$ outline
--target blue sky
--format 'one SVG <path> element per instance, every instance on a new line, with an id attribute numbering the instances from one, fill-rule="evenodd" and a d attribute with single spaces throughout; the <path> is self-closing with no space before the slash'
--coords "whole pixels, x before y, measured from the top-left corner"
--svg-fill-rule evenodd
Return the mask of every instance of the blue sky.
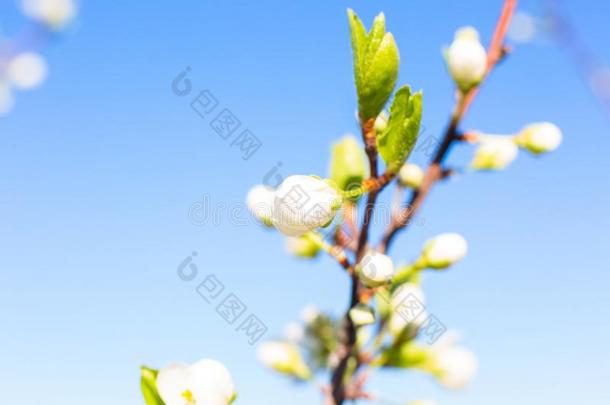
<path id="1" fill-rule="evenodd" d="M 243 210 L 244 194 L 281 161 L 280 174 L 326 173 L 330 142 L 355 129 L 355 98 L 345 9 L 351 6 L 368 23 L 382 10 L 401 50 L 400 82 L 424 91 L 424 125 L 428 134 L 441 134 L 452 104 L 452 88 L 440 52 L 459 26 L 472 24 L 489 40 L 501 2 L 380 1 L 300 2 L 193 1 L 131 2 L 83 2 L 79 19 L 61 40 L 53 41 L 44 51 L 50 66 L 49 80 L 38 90 L 18 95 L 15 111 L 0 121 L 0 299 L 0 389 L 4 404 L 139 404 L 138 366 L 214 357 L 231 368 L 243 404 L 319 403 L 316 390 L 296 386 L 264 370 L 256 361 L 256 351 L 234 325 L 229 325 L 194 291 L 198 281 L 213 273 L 269 327 L 268 338 L 280 336 L 284 324 L 297 318 L 302 307 L 311 304 L 341 314 L 348 300 L 348 278 L 326 257 L 311 264 L 285 255 L 281 236 L 252 224 Z M 384 373 L 374 376 L 370 387 L 399 402 L 429 397 L 443 404 L 606 404 L 610 398 L 609 299 L 608 248 L 608 116 L 597 104 L 563 51 L 556 46 L 541 43 L 521 46 L 494 72 L 464 122 L 464 128 L 500 133 L 516 131 L 528 122 L 548 120 L 562 127 L 566 139 L 557 152 L 537 159 L 523 153 L 507 172 L 461 176 L 436 188 L 420 215 L 423 220 L 395 243 L 391 256 L 398 260 L 414 258 L 423 240 L 445 230 L 463 233 L 471 245 L 467 259 L 447 272 L 427 275 L 425 283 L 429 309 L 451 328 L 461 330 L 466 345 L 479 355 L 480 373 L 469 389 L 458 393 L 445 393 L 428 377 L 414 372 Z M 253 158 L 243 161 L 238 149 L 212 131 L 210 118 L 199 117 L 189 106 L 190 98 L 172 94 L 171 81 L 189 65 L 194 91 L 208 90 L 263 142 Z M 565 3 L 584 40 L 608 62 L 609 4 L 599 2 L 586 7 L 574 0 Z M 219 222 L 196 226 L 187 213 L 205 194 L 212 206 L 238 207 L 235 215 L 220 209 Z M 0 5 L 2 31 L 10 35 L 26 22 L 10 1 Z M 183 282 L 176 276 L 176 268 L 193 250 L 200 275 L 195 282 Z M 449 160 L 458 166 L 470 157 L 469 147 L 455 148 Z M 538 14 L 538 2 L 523 1 L 521 9 Z M 426 155 L 414 153 L 412 162 L 425 163 Z"/>

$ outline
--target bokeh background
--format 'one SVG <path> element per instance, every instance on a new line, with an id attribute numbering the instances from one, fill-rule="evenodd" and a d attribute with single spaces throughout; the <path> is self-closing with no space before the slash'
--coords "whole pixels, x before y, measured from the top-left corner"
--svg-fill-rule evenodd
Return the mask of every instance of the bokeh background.
<path id="1" fill-rule="evenodd" d="M 400 82 L 423 89 L 425 134 L 441 134 L 453 102 L 452 84 L 440 53 L 460 25 L 475 25 L 487 44 L 501 6 L 501 1 L 340 1 L 336 2 L 234 1 L 202 1 L 81 1 L 77 19 L 63 33 L 52 38 L 41 51 L 50 66 L 47 80 L 36 91 L 18 93 L 13 111 L 0 119 L 0 386 L 2 404 L 140 404 L 139 365 L 159 367 L 171 362 L 213 357 L 227 364 L 236 379 L 240 404 L 320 403 L 315 388 L 295 385 L 263 369 L 246 337 L 227 324 L 195 291 L 197 283 L 212 272 L 268 326 L 267 338 L 280 337 L 285 323 L 296 319 L 308 303 L 340 315 L 348 300 L 347 278 L 337 265 L 325 257 L 312 264 L 286 255 L 281 235 L 256 226 L 243 206 L 246 192 L 281 161 L 280 174 L 326 173 L 330 142 L 346 133 L 357 131 L 346 9 L 352 6 L 368 24 L 382 10 L 401 50 Z M 451 329 L 461 330 L 464 344 L 476 352 L 480 362 L 479 375 L 466 390 L 456 393 L 442 391 L 430 377 L 416 372 L 381 372 L 372 377 L 371 388 L 398 403 L 429 397 L 443 404 L 607 404 L 610 399 L 608 231 L 609 113 L 592 94 L 568 51 L 542 32 L 527 43 L 513 42 L 515 52 L 494 72 L 466 118 L 464 128 L 510 134 L 532 121 L 549 120 L 563 128 L 564 142 L 556 152 L 538 159 L 524 154 L 505 172 L 461 176 L 436 188 L 417 222 L 392 248 L 394 259 L 413 259 L 425 239 L 443 231 L 464 233 L 471 247 L 467 258 L 449 271 L 424 277 L 428 308 Z M 210 128 L 211 117 L 201 118 L 190 107 L 191 96 L 206 88 L 264 143 L 249 160 Z M 610 3 L 572 1 L 564 7 L 583 41 L 603 60 L 609 61 Z M 28 23 L 12 0 L 0 4 L 2 35 L 9 38 Z M 180 98 L 170 90 L 173 79 L 189 65 L 194 94 Z M 177 278 L 176 267 L 195 250 L 198 279 L 189 283 Z M 472 149 L 460 145 L 449 158 L 457 166 L 468 162 Z M 522 1 L 519 9 L 541 18 L 544 10 L 537 1 Z M 208 220 L 188 215 L 206 197 L 210 208 Z M 425 152 L 416 152 L 411 161 L 425 163 Z"/>

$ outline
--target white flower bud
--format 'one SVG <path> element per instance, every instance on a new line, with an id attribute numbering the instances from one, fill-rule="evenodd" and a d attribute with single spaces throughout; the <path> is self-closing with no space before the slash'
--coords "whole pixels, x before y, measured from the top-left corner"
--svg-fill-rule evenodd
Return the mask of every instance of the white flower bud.
<path id="1" fill-rule="evenodd" d="M 30 89 L 36 87 L 42 83 L 46 77 L 47 73 L 47 65 L 44 59 L 38 54 L 30 52 L 24 52 L 11 59 L 7 67 L 7 76 L 12 85 L 20 89 Z"/>
<path id="2" fill-rule="evenodd" d="M 257 185 L 250 189 L 246 198 L 246 203 L 250 211 L 255 218 L 267 226 L 272 226 L 272 216 L 275 194 L 273 189 L 264 185 Z"/>
<path id="3" fill-rule="evenodd" d="M 365 304 L 360 304 L 349 310 L 349 315 L 354 325 L 358 326 L 362 326 L 371 324 L 375 322 L 375 314 L 373 309 L 369 306 Z"/>
<path id="4" fill-rule="evenodd" d="M 475 153 L 474 157 L 470 165 L 473 169 L 480 170 L 500 170 L 506 168 L 517 156 L 518 152 L 518 148 L 514 141 L 510 138 L 500 137 L 494 137 L 484 138 L 481 142 Z"/>
<path id="5" fill-rule="evenodd" d="M 422 255 L 425 266 L 428 267 L 438 269 L 443 269 L 455 263 L 463 258 L 467 252 L 467 242 L 459 233 L 443 233 L 427 241 L 424 246 Z"/>
<path id="6" fill-rule="evenodd" d="M 311 258 L 316 257 L 320 249 L 320 245 L 314 241 L 305 234 L 300 236 L 292 237 L 287 237 L 285 245 L 286 249 L 289 253 L 299 257 L 307 258 Z"/>
<path id="7" fill-rule="evenodd" d="M 414 189 L 418 189 L 423 181 L 424 177 L 424 173 L 422 169 L 418 166 L 414 164 L 406 163 L 401 168 L 398 174 L 398 179 L 401 185 Z"/>
<path id="8" fill-rule="evenodd" d="M 391 309 L 392 313 L 388 327 L 392 334 L 396 336 L 400 335 L 405 328 L 409 326 L 419 328 L 427 318 L 427 313 L 424 302 L 424 294 L 420 287 L 412 283 L 404 283 L 395 290 L 391 297 Z"/>
<path id="9" fill-rule="evenodd" d="M 560 144 L 562 140 L 562 132 L 557 126 L 549 122 L 532 123 L 523 129 L 515 138 L 518 145 L 535 154 L 539 154 L 549 152 L 555 150 Z"/>
<path id="10" fill-rule="evenodd" d="M 356 270 L 362 282 L 369 287 L 374 287 L 386 284 L 390 282 L 394 274 L 394 266 L 391 258 L 381 253 L 374 251 L 370 251 L 362 258 L 361 262 L 357 265 Z"/>
<path id="11" fill-rule="evenodd" d="M 258 355 L 260 361 L 266 366 L 278 372 L 289 375 L 293 377 L 305 380 L 311 378 L 311 372 L 303 360 L 297 345 L 285 342 L 275 341 L 273 342 L 264 342 L 259 346 Z"/>
<path id="12" fill-rule="evenodd" d="M 311 176 L 301 175 L 294 175 L 285 179 L 275 192 L 272 221 L 276 228 L 288 236 L 298 236 L 315 229 L 326 225 L 331 222 L 341 204 L 342 198 L 334 188 L 325 181 Z"/>
<path id="13" fill-rule="evenodd" d="M 486 71 L 487 61 L 486 49 L 480 44 L 478 32 L 473 27 L 465 27 L 458 30 L 455 35 L 453 42 L 447 51 L 446 57 L 449 71 L 457 85 L 463 92 L 467 91 L 480 82 L 483 78 Z"/>
<path id="14" fill-rule="evenodd" d="M 476 357 L 470 350 L 456 345 L 456 341 L 457 337 L 455 333 L 450 331 L 445 333 L 431 348 L 431 353 L 434 373 L 438 378 L 439 382 L 444 386 L 451 389 L 460 389 L 467 385 L 475 375 L 478 368 L 478 362 Z"/>
<path id="15" fill-rule="evenodd" d="M 388 121 L 388 114 L 384 111 L 382 111 L 377 117 L 375 120 L 374 127 L 376 133 L 380 133 L 384 131 L 387 127 Z"/>
<path id="16" fill-rule="evenodd" d="M 173 364 L 159 370 L 156 381 L 157 389 L 161 398 L 166 405 L 228 405 L 236 396 L 232 377 L 224 365 L 217 361 L 209 359 L 204 359 L 191 365 L 181 364 Z"/>
<path id="17" fill-rule="evenodd" d="M 74 0 L 22 0 L 22 7 L 25 14 L 31 18 L 38 20 L 46 24 L 53 29 L 60 29 L 70 22 L 75 17 L 77 9 Z"/>

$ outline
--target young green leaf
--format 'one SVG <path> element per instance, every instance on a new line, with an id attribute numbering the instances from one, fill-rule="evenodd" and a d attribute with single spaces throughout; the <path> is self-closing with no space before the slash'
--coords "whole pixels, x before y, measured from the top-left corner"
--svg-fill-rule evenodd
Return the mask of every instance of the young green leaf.
<path id="1" fill-rule="evenodd" d="M 377 147 L 390 172 L 394 172 L 398 171 L 411 152 L 416 142 L 419 131 L 422 113 L 422 93 L 418 92 L 412 95 L 409 86 L 404 86 L 396 92 L 394 99 L 390 108 L 390 115 L 387 127 L 384 132 L 377 135 Z"/>
<path id="2" fill-rule="evenodd" d="M 158 371 L 147 367 L 142 365 L 141 370 L 141 388 L 144 398 L 146 405 L 165 405 L 158 393 L 156 385 L 156 380 Z"/>
<path id="3" fill-rule="evenodd" d="M 358 96 L 359 112 L 360 119 L 364 121 L 377 117 L 390 97 L 396 83 L 398 74 L 399 58 L 398 49 L 392 34 L 385 32 L 385 17 L 382 12 L 377 16 L 368 35 L 361 21 L 353 11 L 349 8 L 348 13 L 353 54 L 355 82 Z"/>
<path id="4" fill-rule="evenodd" d="M 361 79 L 362 75 L 361 68 L 364 64 L 368 43 L 368 39 L 366 31 L 362 22 L 356 14 L 350 9 L 348 9 L 348 18 L 350 27 L 351 41 L 353 56 L 354 72 L 356 87 L 360 88 L 362 84 Z"/>

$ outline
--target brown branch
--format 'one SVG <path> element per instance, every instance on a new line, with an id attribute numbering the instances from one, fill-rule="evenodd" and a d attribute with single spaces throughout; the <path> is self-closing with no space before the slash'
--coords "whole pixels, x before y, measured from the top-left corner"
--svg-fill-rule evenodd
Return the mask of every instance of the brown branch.
<path id="1" fill-rule="evenodd" d="M 427 170 L 421 187 L 413 192 L 407 208 L 408 212 L 392 222 L 381 243 L 380 250 L 385 251 L 398 231 L 406 226 L 411 218 L 416 213 L 435 183 L 451 173 L 442 169 L 441 165 L 454 140 L 458 137 L 457 130 L 459 124 L 477 93 L 478 87 L 460 97 L 441 144 L 437 150 Z M 358 241 L 356 249 L 356 265 L 360 262 L 366 251 L 369 230 L 375 204 L 378 194 L 392 179 L 394 175 L 378 175 L 377 160 L 376 135 L 374 129 L 374 119 L 370 119 L 361 125 L 367 155 L 369 159 L 371 178 L 367 180 L 369 186 L 363 221 L 358 237 Z M 350 399 L 349 384 L 346 389 L 345 376 L 350 358 L 354 355 L 353 351 L 356 340 L 356 328 L 349 315 L 349 311 L 360 302 L 360 292 L 361 287 L 357 274 L 352 271 L 351 276 L 351 285 L 350 304 L 345 317 L 343 343 L 339 352 L 340 360 L 332 375 L 331 381 L 330 392 L 335 405 L 342 405 L 346 399 Z M 516 0 L 505 0 L 503 11 L 496 28 L 488 54 L 486 77 L 504 54 L 503 39 L 517 2 Z"/>
<path id="2" fill-rule="evenodd" d="M 374 119 L 370 119 L 362 124 L 362 133 L 365 145 L 365 150 L 369 160 L 370 178 L 364 183 L 377 186 L 368 192 L 363 221 L 358 237 L 358 241 L 356 249 L 356 258 L 355 263 L 358 264 L 362 259 L 366 251 L 369 230 L 378 193 L 387 185 L 393 176 L 389 176 L 384 174 L 381 179 L 378 175 L 378 166 L 377 162 L 378 154 L 376 144 L 376 135 L 374 127 Z M 345 375 L 350 357 L 352 356 L 355 343 L 357 330 L 349 315 L 350 310 L 360 303 L 360 292 L 361 286 L 357 274 L 352 273 L 351 282 L 351 290 L 349 307 L 345 315 L 343 332 L 344 336 L 344 340 L 339 362 L 333 373 L 331 380 L 331 390 L 333 399 L 337 405 L 343 404 L 347 397 L 345 382 Z"/>
<path id="3" fill-rule="evenodd" d="M 459 139 L 457 129 L 459 125 L 479 91 L 480 85 L 465 93 L 458 96 L 458 102 L 449 122 L 442 141 L 428 167 L 421 187 L 413 192 L 406 206 L 398 217 L 393 218 L 380 243 L 379 250 L 384 253 L 389 247 L 397 233 L 408 225 L 411 219 L 418 211 L 434 185 L 443 178 L 442 164 L 448 153 L 453 142 Z M 487 55 L 487 68 L 482 83 L 505 54 L 504 39 L 512 16 L 517 4 L 517 0 L 505 0 L 502 12 L 496 26 Z"/>

